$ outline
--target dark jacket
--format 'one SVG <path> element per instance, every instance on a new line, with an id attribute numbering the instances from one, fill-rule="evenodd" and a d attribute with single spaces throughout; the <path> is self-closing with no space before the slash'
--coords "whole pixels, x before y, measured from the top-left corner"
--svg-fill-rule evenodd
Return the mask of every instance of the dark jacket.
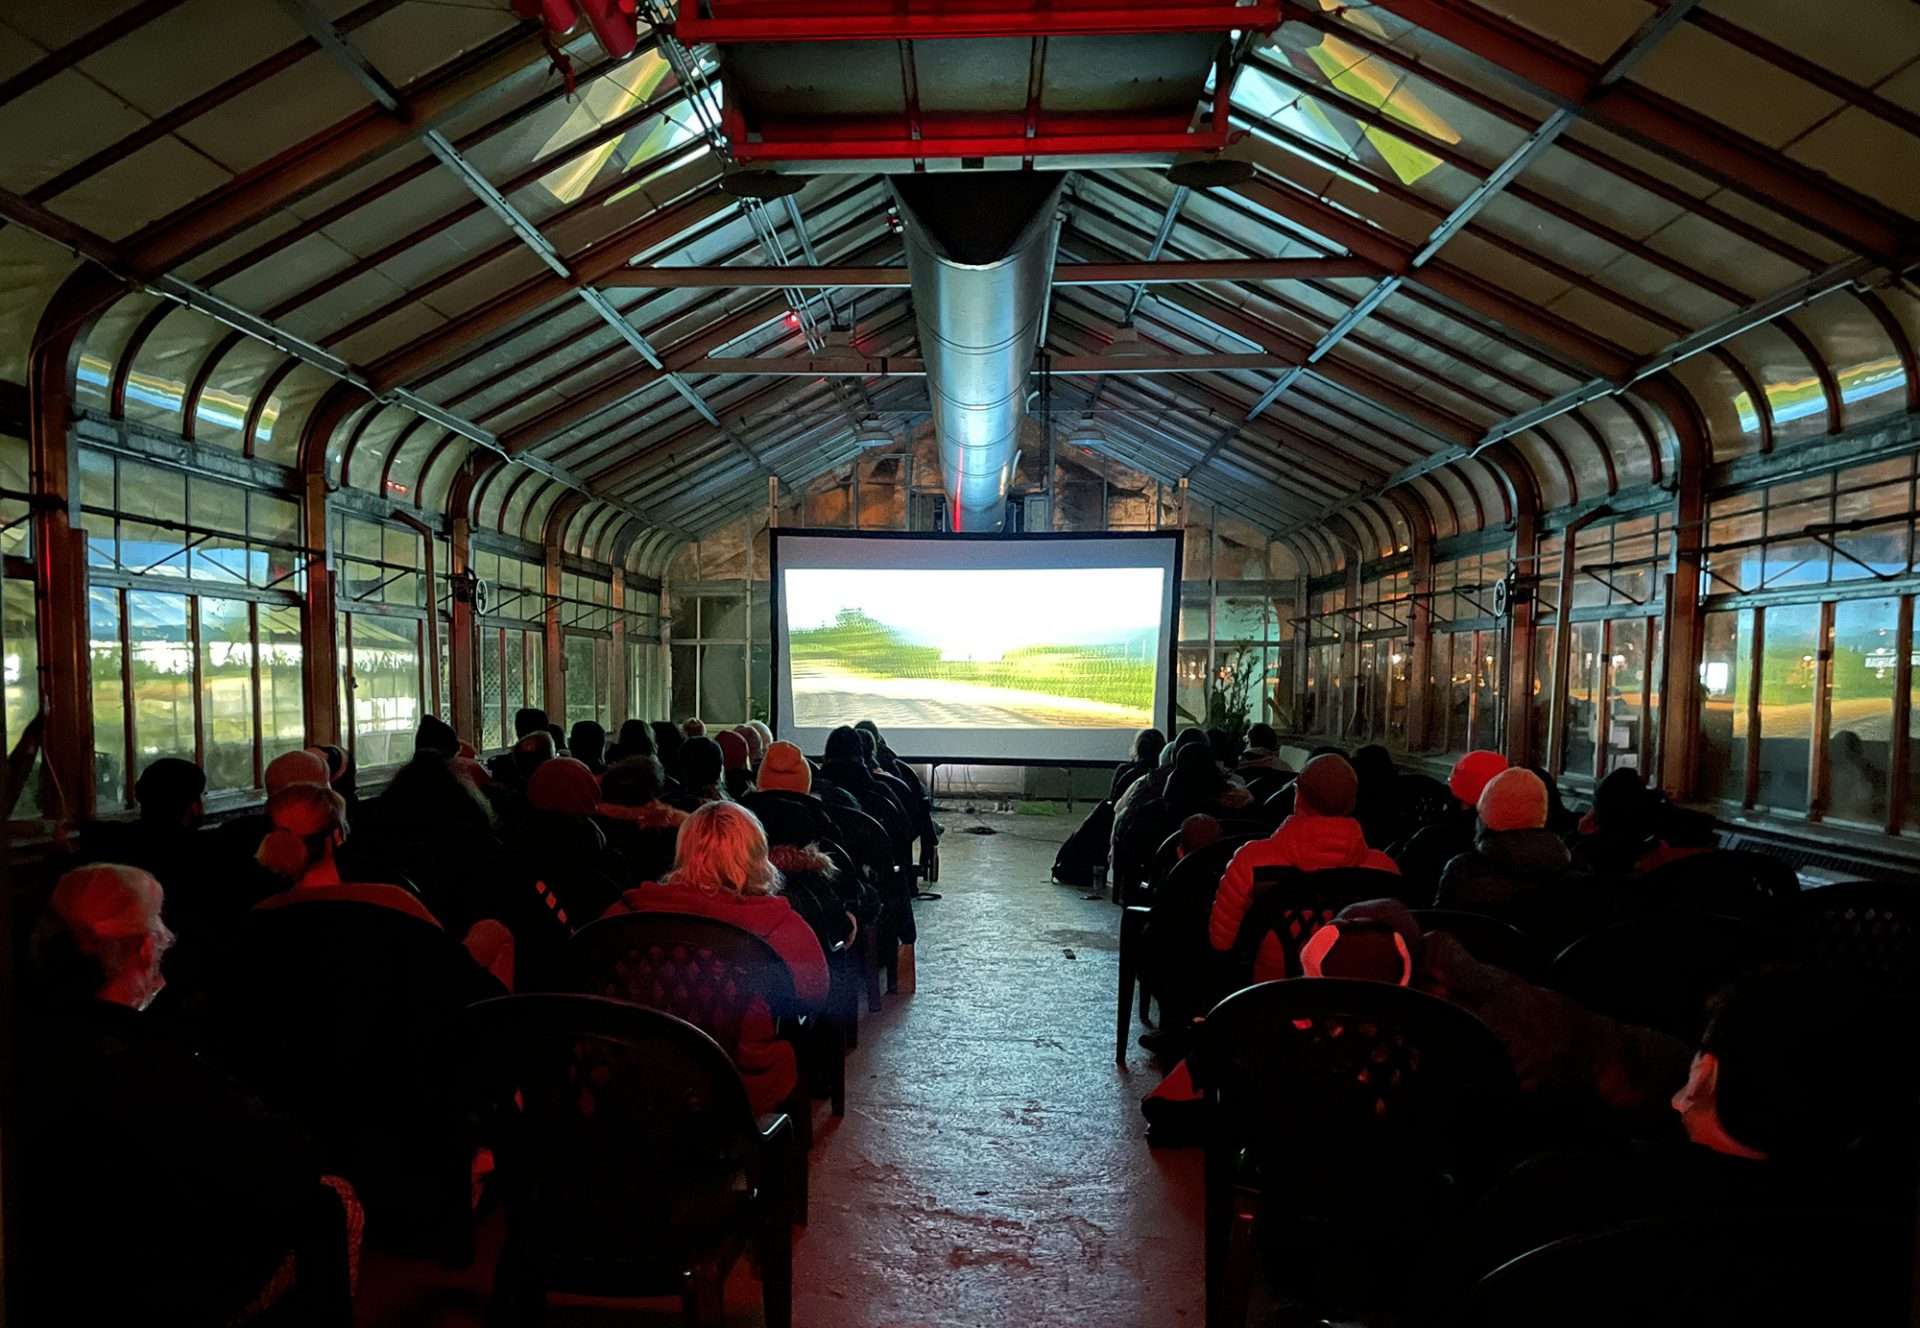
<path id="1" fill-rule="evenodd" d="M 1418 829 L 1403 843 L 1392 848 L 1391 855 L 1399 865 L 1402 875 L 1412 882 L 1437 886 L 1444 871 L 1454 857 L 1472 851 L 1478 823 L 1476 813 L 1470 808 L 1460 808 Z"/>
<path id="2" fill-rule="evenodd" d="M 1435 895 L 1435 907 L 1481 913 L 1507 921 L 1554 950 L 1613 918 L 1606 893 L 1592 878 L 1573 871 L 1567 849 L 1559 838 L 1546 829 L 1495 832 L 1480 830 L 1473 849 L 1454 858 L 1445 868 Z"/>
<path id="3" fill-rule="evenodd" d="M 320 1167 L 304 1132 L 290 1118 L 274 1115 L 150 1015 L 104 1001 L 43 1013 L 24 1024 L 21 1134 L 15 1145 L 24 1220 L 14 1232 L 23 1256 L 11 1267 L 29 1323 L 223 1323 L 257 1295 L 298 1237 L 296 1230 L 319 1182 Z"/>

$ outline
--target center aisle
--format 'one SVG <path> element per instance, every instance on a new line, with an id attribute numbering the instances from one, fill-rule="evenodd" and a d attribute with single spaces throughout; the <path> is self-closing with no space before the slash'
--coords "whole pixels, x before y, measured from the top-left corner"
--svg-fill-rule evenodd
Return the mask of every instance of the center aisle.
<path id="1" fill-rule="evenodd" d="M 1055 850 L 1079 818 L 943 813 L 941 901 L 919 904 L 918 994 L 889 999 L 883 1014 L 862 1019 L 862 1044 L 849 1063 L 847 1117 L 836 1123 L 821 1110 L 813 1162 L 811 1223 L 796 1243 L 796 1324 L 833 1328 L 982 1328 L 989 1325 L 1083 1323 L 1144 1328 L 1201 1322 L 1201 1170 L 1198 1150 L 1152 1151 L 1145 1146 L 1138 1099 L 1158 1081 L 1145 1053 L 1136 1049 L 1124 1074 L 1111 1061 L 1118 923 L 1115 906 L 1048 881 Z M 964 833 L 985 824 L 997 835 Z"/>

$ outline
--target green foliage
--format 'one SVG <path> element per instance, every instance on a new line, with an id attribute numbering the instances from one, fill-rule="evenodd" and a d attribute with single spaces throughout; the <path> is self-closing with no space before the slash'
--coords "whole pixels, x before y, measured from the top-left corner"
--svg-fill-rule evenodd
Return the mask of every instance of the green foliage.
<path id="1" fill-rule="evenodd" d="M 1238 741 L 1243 740 L 1250 723 L 1250 711 L 1257 694 L 1255 683 L 1262 665 L 1257 651 L 1240 650 L 1226 657 L 1216 670 L 1213 683 L 1209 687 L 1205 728 L 1224 730 Z"/>
<path id="2" fill-rule="evenodd" d="M 996 661 L 946 660 L 937 648 L 903 641 L 893 630 L 856 610 L 842 610 L 833 625 L 790 632 L 789 643 L 794 666 L 812 663 L 875 677 L 937 680 L 1086 700 L 1151 712 L 1156 668 L 1151 661 L 1129 658 L 1124 647 L 1037 645 L 1013 649 Z"/>

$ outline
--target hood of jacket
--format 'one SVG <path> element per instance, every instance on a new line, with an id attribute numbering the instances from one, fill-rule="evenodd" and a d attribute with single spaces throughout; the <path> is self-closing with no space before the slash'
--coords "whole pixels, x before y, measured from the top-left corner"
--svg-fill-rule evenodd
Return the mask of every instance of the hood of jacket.
<path id="1" fill-rule="evenodd" d="M 815 845 L 773 845 L 769 851 L 769 862 L 785 875 L 817 873 L 830 881 L 838 875 L 837 867 L 832 859 Z"/>
<path id="2" fill-rule="evenodd" d="M 1296 813 L 1285 820 L 1271 838 L 1286 847 L 1290 862 L 1301 870 L 1314 871 L 1366 865 L 1372 851 L 1359 822 L 1353 818 Z"/>
<path id="3" fill-rule="evenodd" d="M 596 805 L 595 814 L 607 820 L 631 825 L 643 829 L 675 829 L 688 819 L 688 813 L 656 800 L 637 806 L 632 806 L 603 802 Z"/>

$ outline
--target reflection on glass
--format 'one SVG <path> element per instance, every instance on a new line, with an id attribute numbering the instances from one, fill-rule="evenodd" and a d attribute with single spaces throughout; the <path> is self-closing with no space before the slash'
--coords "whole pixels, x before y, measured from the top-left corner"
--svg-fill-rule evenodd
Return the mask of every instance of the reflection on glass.
<path id="1" fill-rule="evenodd" d="M 1499 655 L 1502 635 L 1496 631 L 1474 633 L 1475 652 L 1474 661 L 1475 680 L 1474 747 L 1478 749 L 1497 749 L 1500 745 L 1498 738 L 1500 715 L 1499 708 L 1500 676 Z"/>
<path id="2" fill-rule="evenodd" d="M 699 663 L 696 646 L 675 644 L 671 647 L 670 676 L 672 700 L 670 718 L 676 723 L 698 714 L 698 697 L 697 688 Z"/>
<path id="3" fill-rule="evenodd" d="M 564 642 L 566 670 L 565 677 L 566 724 L 570 727 L 574 722 L 596 719 L 593 638 L 568 634 Z"/>
<path id="4" fill-rule="evenodd" d="M 1760 698 L 1760 778 L 1756 804 L 1771 809 L 1804 812 L 1807 808 L 1816 660 L 1819 645 L 1820 605 L 1808 604 L 1769 607 L 1763 612 Z"/>
<path id="5" fill-rule="evenodd" d="M 1549 736 L 1557 628 L 1553 623 L 1537 626 L 1534 641 L 1533 677 L 1533 702 L 1531 715 L 1532 747 L 1536 761 L 1544 768 L 1549 760 Z"/>
<path id="6" fill-rule="evenodd" d="M 1604 717 L 1601 722 L 1604 772 L 1619 768 L 1639 768 L 1645 736 L 1642 731 L 1642 707 L 1648 680 L 1647 619 L 1634 618 L 1614 620 L 1609 626 L 1609 649 L 1604 661 L 1607 674 Z"/>
<path id="7" fill-rule="evenodd" d="M 1702 794 L 1737 802 L 1744 801 L 1748 718 L 1747 695 L 1752 653 L 1752 612 L 1726 611 L 1704 615 L 1703 646 L 1699 670 L 1701 697 L 1699 789 Z"/>
<path id="8" fill-rule="evenodd" d="M 1893 704 L 1897 670 L 1897 603 L 1894 599 L 1842 601 L 1835 604 L 1826 702 L 1829 722 L 1825 816 L 1876 825 L 1885 821 L 1891 778 Z"/>
<path id="9" fill-rule="evenodd" d="M 1450 646 L 1449 659 L 1447 749 L 1450 753 L 1464 753 L 1472 747 L 1471 707 L 1475 667 L 1474 650 L 1475 632 L 1452 633 L 1448 638 Z"/>
<path id="10" fill-rule="evenodd" d="M 259 605 L 258 610 L 263 765 L 278 755 L 305 745 L 305 722 L 303 699 L 303 653 L 299 610 L 291 605 Z"/>
<path id="11" fill-rule="evenodd" d="M 483 750 L 497 749 L 505 745 L 503 716 L 502 631 L 494 628 L 483 628 L 478 652 L 480 659 L 480 745 Z M 517 633 L 504 633 L 507 637 L 517 643 Z"/>
<path id="12" fill-rule="evenodd" d="M 745 647 L 740 645 L 701 646 L 701 716 L 709 724 L 738 725 L 746 720 L 746 670 Z"/>
<path id="13" fill-rule="evenodd" d="M 92 588 L 89 593 L 89 672 L 94 738 L 94 780 L 96 804 L 102 812 L 124 806 L 127 796 L 125 761 L 125 697 L 123 689 L 123 654 L 120 637 L 120 614 L 118 593 L 112 589 Z"/>

